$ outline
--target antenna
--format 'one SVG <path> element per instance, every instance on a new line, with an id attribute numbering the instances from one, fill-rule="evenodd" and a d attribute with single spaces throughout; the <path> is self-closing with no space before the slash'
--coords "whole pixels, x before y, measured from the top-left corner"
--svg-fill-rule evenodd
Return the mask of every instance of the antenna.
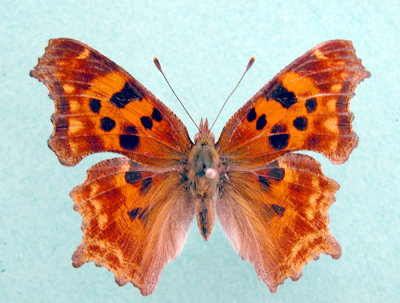
<path id="1" fill-rule="evenodd" d="M 195 122 L 191 115 L 190 115 L 188 111 L 182 102 L 173 89 L 165 75 L 161 67 L 159 60 L 155 57 L 154 56 L 153 61 L 154 63 L 157 68 L 161 73 L 166 81 L 171 90 L 181 105 L 198 130 L 200 131 L 199 127 L 198 126 Z"/>
<path id="2" fill-rule="evenodd" d="M 226 99 L 223 104 L 215 119 L 210 128 L 210 132 L 220 115 L 227 102 L 232 95 L 235 91 L 241 82 L 245 75 L 252 66 L 255 60 L 255 59 L 253 56 L 249 61 L 247 66 L 245 70 L 240 78 L 238 82 L 232 91 Z"/>

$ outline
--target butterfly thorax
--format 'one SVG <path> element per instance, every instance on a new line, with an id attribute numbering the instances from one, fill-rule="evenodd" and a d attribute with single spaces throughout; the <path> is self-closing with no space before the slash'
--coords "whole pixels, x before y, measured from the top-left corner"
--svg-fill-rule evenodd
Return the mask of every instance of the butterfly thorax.
<path id="1" fill-rule="evenodd" d="M 199 130 L 201 131 L 195 136 L 195 144 L 189 154 L 187 168 L 190 190 L 190 192 L 195 203 L 196 214 L 199 230 L 204 239 L 207 240 L 212 230 L 214 223 L 214 202 L 213 198 L 216 193 L 219 173 L 218 172 L 219 157 L 215 145 L 215 140 L 214 136 L 210 131 L 208 127 L 208 122 L 206 119 L 205 122 L 201 121 Z"/>

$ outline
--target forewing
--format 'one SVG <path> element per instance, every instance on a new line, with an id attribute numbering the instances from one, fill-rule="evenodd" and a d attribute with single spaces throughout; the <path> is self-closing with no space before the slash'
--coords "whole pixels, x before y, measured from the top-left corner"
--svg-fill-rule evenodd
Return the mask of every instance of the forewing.
<path id="1" fill-rule="evenodd" d="M 284 69 L 247 102 L 230 120 L 224 128 L 217 144 L 220 153 L 230 165 L 258 167 L 270 162 L 285 153 L 297 150 L 309 150 L 319 152 L 335 163 L 345 162 L 352 150 L 356 147 L 358 139 L 352 128 L 353 115 L 349 109 L 350 101 L 359 82 L 371 75 L 365 70 L 356 54 L 351 42 L 343 40 L 333 40 L 318 45 L 300 57 Z"/>
<path id="2" fill-rule="evenodd" d="M 216 208 L 219 219 L 228 237 L 236 250 L 242 258 L 252 263 L 260 279 L 264 281 L 272 292 L 289 277 L 296 281 L 301 275 L 303 267 L 311 260 L 317 258 L 323 253 L 328 254 L 335 258 L 339 258 L 341 254 L 341 247 L 328 230 L 328 209 L 335 199 L 334 194 L 339 187 L 335 181 L 324 176 L 318 162 L 308 156 L 297 154 L 287 154 L 269 164 L 265 168 L 250 172 L 242 171 L 228 172 L 217 198 Z"/>
<path id="3" fill-rule="evenodd" d="M 154 290 L 165 265 L 177 256 L 182 248 L 189 226 L 194 214 L 194 204 L 190 201 L 186 186 L 186 179 L 177 172 L 169 172 L 161 173 L 150 170 L 124 157 L 103 161 L 89 169 L 86 181 L 71 192 L 71 196 L 75 203 L 74 207 L 82 216 L 83 222 L 82 226 L 83 234 L 82 242 L 73 255 L 73 266 L 78 267 L 91 260 L 97 265 L 105 267 L 114 273 L 116 281 L 120 286 L 130 282 L 140 289 L 143 295 L 150 295 Z"/>
<path id="4" fill-rule="evenodd" d="M 50 147 L 56 154 L 63 165 L 76 165 L 84 156 L 97 152 L 116 152 L 127 156 L 143 164 L 155 166 L 164 166 L 173 164 L 186 155 L 192 144 L 185 127 L 179 119 L 163 104 L 142 85 L 119 66 L 92 48 L 78 41 L 70 39 L 54 39 L 49 42 L 44 54 L 30 74 L 37 79 L 45 84 L 49 90 L 50 96 L 55 102 L 55 111 L 52 117 L 54 131 L 48 142 Z"/>

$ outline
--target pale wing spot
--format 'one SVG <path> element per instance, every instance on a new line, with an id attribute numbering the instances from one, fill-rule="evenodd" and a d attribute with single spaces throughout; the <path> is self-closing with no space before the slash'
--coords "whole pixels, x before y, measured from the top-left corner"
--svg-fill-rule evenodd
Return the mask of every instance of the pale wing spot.
<path id="1" fill-rule="evenodd" d="M 310 220 L 310 221 L 314 219 L 315 212 L 313 208 L 315 207 L 315 203 L 319 196 L 319 195 L 315 193 L 309 197 L 309 201 L 310 207 L 307 209 L 306 214 L 307 219 Z"/>
<path id="2" fill-rule="evenodd" d="M 319 188 L 319 179 L 318 177 L 314 177 L 313 179 L 312 177 L 312 182 L 313 188 Z"/>
<path id="3" fill-rule="evenodd" d="M 124 165 L 120 165 L 121 169 L 119 170 L 122 172 L 117 175 L 115 175 L 113 182 L 116 188 L 119 187 L 121 187 L 127 184 L 125 177 L 125 172 L 129 171 L 130 170 L 129 163 L 124 163 Z"/>
<path id="4" fill-rule="evenodd" d="M 336 152 L 338 148 L 337 145 L 338 147 L 338 141 L 339 140 L 335 139 L 331 141 L 330 146 L 330 150 L 334 151 Z"/>
<path id="5" fill-rule="evenodd" d="M 65 91 L 65 93 L 69 94 L 73 92 L 74 92 L 75 88 L 74 86 L 67 84 L 65 84 L 62 86 L 64 91 Z"/>
<path id="6" fill-rule="evenodd" d="M 60 61 L 56 61 L 56 65 L 59 66 L 68 66 L 69 64 L 69 62 L 61 60 Z"/>
<path id="7" fill-rule="evenodd" d="M 340 92 L 342 88 L 342 84 L 338 83 L 333 85 L 330 87 L 330 89 L 331 91 L 335 93 L 336 93 Z"/>
<path id="8" fill-rule="evenodd" d="M 346 72 L 344 71 L 340 73 L 341 78 L 343 79 L 347 79 L 349 76 L 350 75 Z"/>
<path id="9" fill-rule="evenodd" d="M 85 127 L 84 123 L 80 120 L 75 118 L 70 118 L 69 121 L 69 125 L 68 132 L 71 136 L 72 135 L 76 134 L 82 131 Z"/>
<path id="10" fill-rule="evenodd" d="M 313 79 L 309 77 L 305 77 L 295 72 L 287 72 L 282 75 L 280 79 L 284 87 L 289 91 L 293 92 L 298 97 L 310 95 L 317 94 L 319 91 L 317 87 L 316 87 Z"/>
<path id="11" fill-rule="evenodd" d="M 104 212 L 102 205 L 103 202 L 100 200 L 93 199 L 92 202 L 93 207 L 95 208 L 95 212 L 97 216 L 98 216 Z"/>
<path id="12" fill-rule="evenodd" d="M 107 215 L 103 213 L 103 214 L 98 215 L 98 223 L 99 227 L 103 230 L 106 225 L 108 221 Z"/>
<path id="13" fill-rule="evenodd" d="M 287 264 L 298 264 L 298 262 L 296 262 L 296 256 L 297 254 L 302 248 L 307 247 L 308 247 L 308 244 L 313 242 L 313 240 L 314 240 L 320 236 L 320 234 L 318 233 L 312 233 L 302 237 L 301 241 L 297 242 L 297 244 L 291 249 L 291 253 L 287 260 L 288 260 Z"/>
<path id="14" fill-rule="evenodd" d="M 324 127 L 330 131 L 331 132 L 335 134 L 339 134 L 338 122 L 338 118 L 336 117 L 332 117 L 327 119 L 326 119 L 324 123 Z"/>
<path id="15" fill-rule="evenodd" d="M 99 191 L 99 184 L 95 183 L 92 183 L 90 186 L 90 195 L 88 196 L 92 197 L 96 196 Z"/>
<path id="16" fill-rule="evenodd" d="M 90 51 L 89 50 L 85 48 L 76 58 L 77 59 L 87 59 L 89 57 L 90 53 Z"/>
<path id="17" fill-rule="evenodd" d="M 329 111 L 332 112 L 336 112 L 336 106 L 337 100 L 335 99 L 329 99 L 326 104 Z"/>
<path id="18" fill-rule="evenodd" d="M 109 248 L 109 242 L 105 240 L 100 239 L 96 239 L 96 245 L 100 247 L 101 249 L 105 249 Z"/>
<path id="19" fill-rule="evenodd" d="M 80 146 L 80 144 L 74 141 L 70 140 L 69 142 L 69 146 L 72 153 L 73 154 L 77 154 L 79 150 Z"/>
<path id="20" fill-rule="evenodd" d="M 325 60 L 328 59 L 318 48 L 315 52 L 314 50 L 314 55 L 319 59 Z"/>
<path id="21" fill-rule="evenodd" d="M 106 74 L 93 79 L 91 87 L 87 92 L 87 94 L 94 93 L 99 94 L 97 93 L 104 94 L 103 91 L 109 91 L 111 90 L 115 92 L 120 92 L 123 88 L 126 82 L 126 80 L 120 72 L 113 72 Z"/>
<path id="22" fill-rule="evenodd" d="M 69 108 L 71 112 L 79 112 L 80 110 L 80 102 L 77 100 L 71 99 L 69 102 Z"/>
<path id="23" fill-rule="evenodd" d="M 311 206 L 307 208 L 309 210 L 306 212 L 306 216 L 308 220 L 312 220 L 314 219 L 316 204 L 317 199 L 321 196 L 320 195 L 318 192 L 316 192 L 309 196 L 309 199 L 308 204 Z M 318 177 L 314 177 L 313 179 L 312 177 L 312 188 L 320 189 L 319 188 L 319 181 Z"/>
<path id="24" fill-rule="evenodd" d="M 63 69 L 58 69 L 60 70 L 55 71 L 55 77 L 53 78 L 56 78 L 63 79 L 67 77 L 67 76 L 63 71 Z"/>

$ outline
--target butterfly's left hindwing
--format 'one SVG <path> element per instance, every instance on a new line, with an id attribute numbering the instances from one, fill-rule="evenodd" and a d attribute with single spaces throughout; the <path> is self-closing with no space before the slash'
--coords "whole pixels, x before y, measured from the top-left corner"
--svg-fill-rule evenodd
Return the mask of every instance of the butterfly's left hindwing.
<path id="1" fill-rule="evenodd" d="M 50 92 L 50 96 L 55 102 L 55 112 L 52 117 L 54 131 L 48 142 L 50 147 L 56 154 L 63 165 L 74 165 L 87 155 L 97 152 L 116 152 L 127 156 L 142 164 L 164 167 L 175 164 L 185 157 L 192 144 L 185 127 L 175 115 L 140 83 L 119 66 L 95 50 L 79 41 L 68 39 L 51 39 L 44 55 L 40 58 L 36 67 L 31 71 L 31 75 L 45 84 Z"/>
<path id="2" fill-rule="evenodd" d="M 179 172 L 171 172 L 157 173 L 124 157 L 102 161 L 89 169 L 86 181 L 71 192 L 71 196 L 75 203 L 74 208 L 82 215 L 83 223 L 82 227 L 83 233 L 82 242 L 73 255 L 73 263 L 76 268 L 85 263 L 91 261 L 112 271 L 118 284 L 123 285 L 130 282 L 140 289 L 143 295 L 150 295 L 154 290 L 164 267 L 168 262 L 176 257 L 182 248 L 189 226 L 194 214 L 194 203 L 190 200 L 186 187 L 185 181 Z"/>

